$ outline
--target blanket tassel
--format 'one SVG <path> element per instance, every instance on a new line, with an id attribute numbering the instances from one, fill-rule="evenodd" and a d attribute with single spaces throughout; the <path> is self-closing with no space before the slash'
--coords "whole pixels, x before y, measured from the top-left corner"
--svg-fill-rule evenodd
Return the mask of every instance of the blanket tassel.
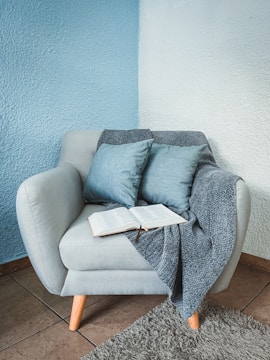
<path id="1" fill-rule="evenodd" d="M 191 329 L 194 330 L 198 330 L 200 326 L 199 319 L 199 312 L 197 311 L 195 311 L 192 316 L 188 319 L 188 323 Z"/>

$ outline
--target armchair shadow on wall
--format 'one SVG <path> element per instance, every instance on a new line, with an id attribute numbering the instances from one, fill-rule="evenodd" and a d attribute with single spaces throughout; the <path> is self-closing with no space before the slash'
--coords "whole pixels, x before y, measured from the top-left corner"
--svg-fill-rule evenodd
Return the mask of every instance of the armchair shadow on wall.
<path id="1" fill-rule="evenodd" d="M 95 154 L 101 131 L 84 130 L 86 131 L 70 131 L 65 134 L 58 166 L 52 169 L 34 176 L 24 181 L 17 192 L 17 217 L 22 237 L 29 257 L 35 271 L 42 283 L 50 293 L 62 296 L 74 296 L 69 329 L 76 331 L 79 327 L 87 295 L 134 294 L 168 294 L 168 287 L 162 282 L 153 268 L 137 251 L 123 233 L 103 238 L 95 238 L 91 236 L 90 229 L 87 218 L 93 212 L 102 210 L 103 206 L 99 204 L 84 204 L 82 193 L 84 184 L 91 164 Z M 210 292 L 218 292 L 227 288 L 239 260 L 248 225 L 250 212 L 250 198 L 249 191 L 244 181 L 240 179 L 236 185 L 237 194 L 236 199 L 237 216 L 236 237 L 232 252 L 227 264 L 212 288 Z M 198 314 L 196 310 L 190 319 L 190 327 L 199 328 Z M 190 142 L 194 141 L 194 132 L 190 132 Z"/>

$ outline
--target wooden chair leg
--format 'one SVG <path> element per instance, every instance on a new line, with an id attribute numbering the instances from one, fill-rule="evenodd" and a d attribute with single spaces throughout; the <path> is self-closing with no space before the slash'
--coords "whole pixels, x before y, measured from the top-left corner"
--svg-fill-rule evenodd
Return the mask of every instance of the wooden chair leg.
<path id="1" fill-rule="evenodd" d="M 87 299 L 87 295 L 75 295 L 73 298 L 73 303 L 71 312 L 71 316 L 70 321 L 69 330 L 74 331 L 75 331 L 79 328 L 85 304 Z"/>
<path id="2" fill-rule="evenodd" d="M 199 319 L 199 315 L 198 311 L 195 311 L 193 315 L 188 319 L 188 321 L 190 328 L 194 330 L 198 330 L 200 326 Z"/>

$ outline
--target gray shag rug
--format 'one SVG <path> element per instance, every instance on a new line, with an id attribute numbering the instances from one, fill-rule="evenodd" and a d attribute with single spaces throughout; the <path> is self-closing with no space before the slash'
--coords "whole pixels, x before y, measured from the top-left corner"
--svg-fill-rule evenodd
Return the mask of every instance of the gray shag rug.
<path id="1" fill-rule="evenodd" d="M 215 305 L 209 301 L 205 301 L 200 310 L 200 316 L 201 326 L 198 331 L 190 330 L 186 321 L 182 320 L 174 306 L 167 300 L 139 319 L 123 331 L 99 346 L 95 350 L 84 356 L 81 360 L 106 360 L 110 359 L 121 360 L 176 360 L 180 359 L 197 360 L 233 360 L 237 359 L 242 360 L 246 359 L 251 360 L 270 360 L 270 327 L 260 323 L 236 310 L 231 310 Z"/>

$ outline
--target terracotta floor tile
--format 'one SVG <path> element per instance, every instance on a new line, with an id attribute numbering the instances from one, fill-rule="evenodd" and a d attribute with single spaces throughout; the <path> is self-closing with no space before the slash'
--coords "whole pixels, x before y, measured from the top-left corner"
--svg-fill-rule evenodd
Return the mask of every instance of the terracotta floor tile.
<path id="1" fill-rule="evenodd" d="M 87 308 L 84 313 L 81 325 L 80 332 L 95 344 L 98 345 L 100 344 L 109 338 L 115 335 L 130 325 L 137 319 L 145 314 L 156 306 L 165 301 L 166 297 L 162 295 L 156 296 L 147 295 L 137 296 L 109 296 Z"/>
<path id="2" fill-rule="evenodd" d="M 28 268 L 12 274 L 0 277 L 0 360 L 15 360 L 72 359 L 77 359 L 95 348 L 88 340 L 98 345 L 130 325 L 137 319 L 165 300 L 167 296 L 89 296 L 83 316 L 81 327 L 78 332 L 69 332 L 67 323 L 59 318 L 69 319 L 72 297 L 63 297 L 49 294 L 40 282 L 32 268 Z M 239 265 L 228 289 L 222 293 L 210 296 L 214 301 L 228 307 L 243 309 L 245 314 L 251 315 L 257 320 L 270 324 L 270 273 L 259 271 L 245 265 Z"/>
<path id="3" fill-rule="evenodd" d="M 2 275 L 1 277 L 0 275 L 0 282 L 1 282 L 5 281 L 10 280 L 10 276 L 6 275 Z"/>
<path id="4" fill-rule="evenodd" d="M 36 299 L 26 290 L 12 279 L 0 282 L 0 317 L 1 321 L 0 334 L 0 350 L 17 342 L 59 321 L 59 318 L 45 306 Z"/>
<path id="5" fill-rule="evenodd" d="M 62 359 L 67 360 L 73 360 L 78 359 L 87 353 L 93 350 L 94 346 L 91 344 L 78 333 L 69 331 L 64 321 L 62 321 L 46 329 L 15 345 L 8 348 L 0 353 L 0 360 L 58 360 Z"/>
<path id="6" fill-rule="evenodd" d="M 270 280 L 270 274 L 244 265 L 238 265 L 238 266 L 229 286 L 226 290 L 218 294 L 210 295 L 210 299 L 221 305 L 226 306 L 232 308 L 236 308 L 241 310 L 245 308 L 250 301 L 263 289 Z"/>
<path id="7" fill-rule="evenodd" d="M 73 297 L 70 296 L 64 297 L 57 295 L 50 294 L 45 288 L 40 281 L 32 268 L 30 267 L 19 272 L 12 274 L 12 277 L 21 284 L 54 311 L 62 318 L 67 318 L 70 314 L 72 305 Z M 86 307 L 98 301 L 105 296 L 89 296 L 87 300 Z"/>
<path id="8" fill-rule="evenodd" d="M 270 326 L 270 283 L 253 301 L 249 304 L 243 312 L 244 314 L 249 315 L 250 315 L 257 320 L 263 323 L 269 324 Z"/>

